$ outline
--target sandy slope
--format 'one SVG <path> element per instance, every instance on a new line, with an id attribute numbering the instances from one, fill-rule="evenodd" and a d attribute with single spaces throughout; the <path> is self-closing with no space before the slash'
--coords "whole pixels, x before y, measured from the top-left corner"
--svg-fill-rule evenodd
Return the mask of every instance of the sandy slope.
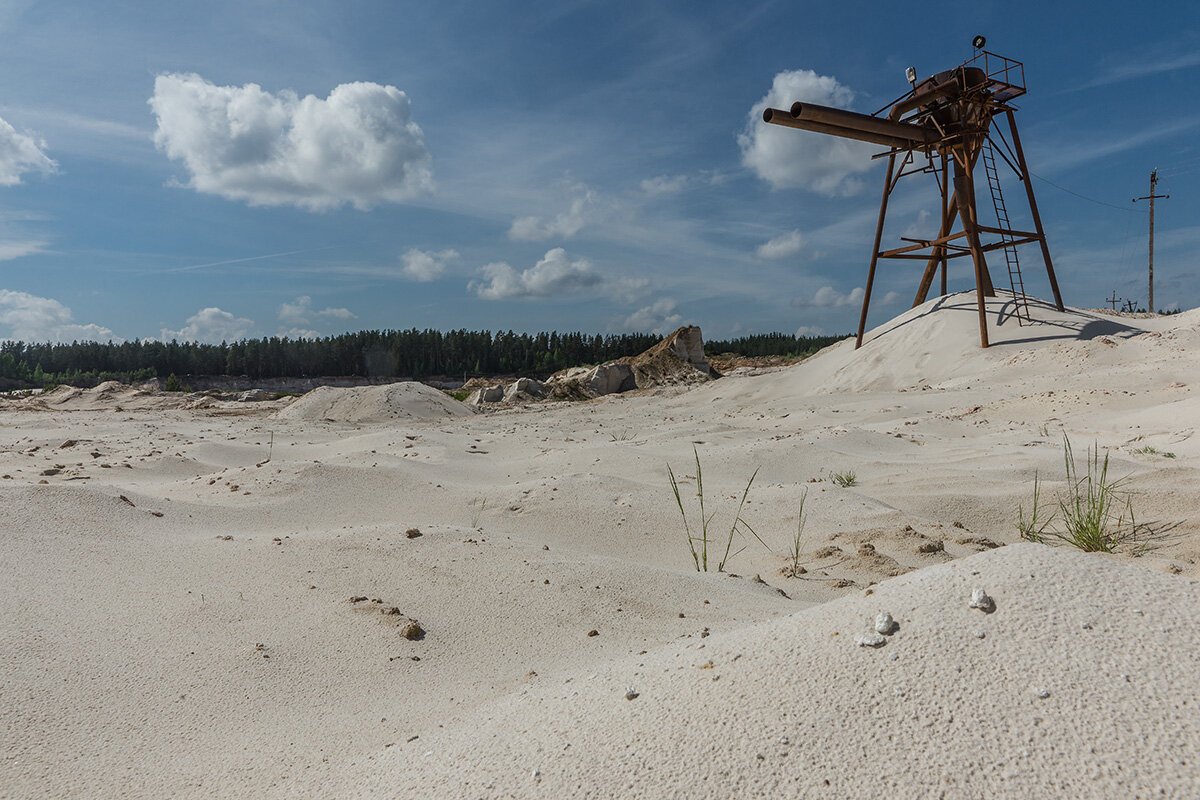
<path id="1" fill-rule="evenodd" d="M 980 351 L 971 295 L 937 299 L 882 326 L 859 352 L 846 341 L 791 369 L 692 388 L 462 416 L 448 398 L 415 386 L 318 392 L 295 405 L 165 397 L 112 386 L 0 403 L 0 708 L 0 796 L 521 796 L 532 795 L 721 796 L 786 791 L 815 796 L 1194 796 L 1195 615 L 1199 549 L 1200 311 L 1150 320 L 1037 307 L 1037 325 L 1017 326 L 1000 299 L 992 305 L 994 347 Z M 1029 503 L 1036 470 L 1049 498 L 1062 487 L 1062 435 L 1081 453 L 1092 443 L 1105 449 L 1154 533 L 1127 565 L 1048 547 L 990 548 L 1016 541 L 1016 505 Z M 758 469 L 744 514 L 766 542 L 735 540 L 728 576 L 695 574 L 664 469 L 670 462 L 689 496 L 695 480 L 693 446 L 702 458 L 708 508 L 727 529 L 739 493 Z M 878 652 L 847 645 L 883 597 L 903 628 Z M 966 566 L 987 576 L 999 609 L 986 617 L 962 606 Z M 799 578 L 781 575 L 804 491 L 808 516 Z M 399 616 L 418 618 L 428 633 L 417 642 L 398 636 Z M 1085 636 L 1072 626 L 1088 607 L 1103 621 Z M 1049 698 L 1031 698 L 1032 673 L 1045 674 Z M 856 486 L 835 487 L 830 472 L 854 470 Z M 1079 731 L 1103 731 L 1097 753 Z"/>

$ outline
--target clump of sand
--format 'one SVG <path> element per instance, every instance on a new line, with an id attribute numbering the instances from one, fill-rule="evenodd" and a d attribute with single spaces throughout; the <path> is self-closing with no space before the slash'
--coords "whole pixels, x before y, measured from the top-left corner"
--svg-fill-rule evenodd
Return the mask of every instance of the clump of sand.
<path id="1" fill-rule="evenodd" d="M 444 393 L 419 382 L 401 382 L 377 386 L 345 388 L 319 387 L 299 398 L 276 414 L 280 419 L 348 423 L 376 423 L 400 420 L 432 420 L 468 416 L 476 412 L 473 408 L 450 397 Z"/>

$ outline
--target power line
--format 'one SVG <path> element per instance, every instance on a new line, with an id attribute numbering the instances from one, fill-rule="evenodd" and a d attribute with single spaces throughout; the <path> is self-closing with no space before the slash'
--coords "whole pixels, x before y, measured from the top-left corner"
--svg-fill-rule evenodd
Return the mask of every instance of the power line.
<path id="1" fill-rule="evenodd" d="M 1083 195 L 1053 182 L 1037 174 L 1030 171 L 1031 175 L 1039 180 L 1067 193 L 1084 200 L 1103 206 L 1130 213 L 1146 213 L 1130 207 L 1120 206 L 1115 205 Z"/>

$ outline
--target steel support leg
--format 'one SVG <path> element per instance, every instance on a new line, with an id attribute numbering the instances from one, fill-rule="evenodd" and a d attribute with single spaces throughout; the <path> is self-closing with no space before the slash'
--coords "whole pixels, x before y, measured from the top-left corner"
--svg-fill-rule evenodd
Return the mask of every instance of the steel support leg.
<path id="1" fill-rule="evenodd" d="M 891 153 L 889 157 L 884 189 L 881 202 L 867 281 L 865 288 L 855 349 L 862 347 L 869 305 L 878 258 L 881 240 L 889 197 L 893 187 L 892 183 L 895 164 L 895 153 Z"/>

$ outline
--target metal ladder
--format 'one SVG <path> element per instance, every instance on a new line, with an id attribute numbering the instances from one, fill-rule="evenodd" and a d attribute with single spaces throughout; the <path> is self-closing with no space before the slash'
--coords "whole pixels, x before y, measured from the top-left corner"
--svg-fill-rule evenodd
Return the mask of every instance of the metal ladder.
<path id="1" fill-rule="evenodd" d="M 1015 314 L 1019 325 L 1032 321 L 1029 310 L 1016 247 L 1011 244 L 1015 238 L 1006 232 L 1000 235 L 1009 275 L 1014 304 Z M 1003 197 L 992 144 L 990 139 L 984 142 L 981 155 L 999 228 L 1006 231 L 1012 230 Z"/>

